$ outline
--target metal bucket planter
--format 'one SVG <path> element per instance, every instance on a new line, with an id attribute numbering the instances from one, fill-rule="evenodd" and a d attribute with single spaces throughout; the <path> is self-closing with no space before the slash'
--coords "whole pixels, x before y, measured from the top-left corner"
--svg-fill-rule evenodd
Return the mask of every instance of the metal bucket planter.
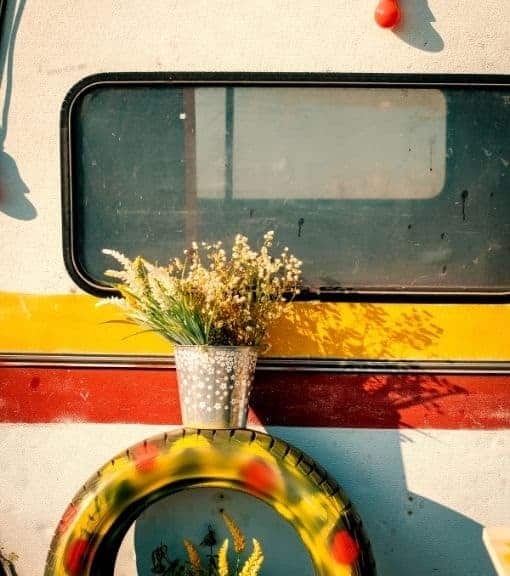
<path id="1" fill-rule="evenodd" d="M 237 428 L 246 426 L 249 396 L 252 386 L 257 358 L 257 350 L 252 347 L 218 346 L 175 346 L 175 357 L 183 426 L 202 428 Z"/>

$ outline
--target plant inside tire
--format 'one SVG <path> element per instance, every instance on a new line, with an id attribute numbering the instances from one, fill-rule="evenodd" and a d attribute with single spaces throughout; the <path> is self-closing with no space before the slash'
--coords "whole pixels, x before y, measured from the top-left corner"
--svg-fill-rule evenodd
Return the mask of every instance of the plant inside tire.
<path id="1" fill-rule="evenodd" d="M 143 510 L 156 501 L 182 489 L 196 487 L 212 487 L 238 490 L 263 500 L 293 525 L 309 553 L 317 576 L 375 576 L 375 564 L 358 515 L 340 487 L 321 467 L 300 451 L 283 441 L 262 433 L 244 429 L 200 430 L 177 430 L 143 441 L 115 457 L 105 465 L 86 483 L 66 510 L 56 530 L 47 559 L 45 576 L 112 576 L 118 549 L 126 532 Z"/>

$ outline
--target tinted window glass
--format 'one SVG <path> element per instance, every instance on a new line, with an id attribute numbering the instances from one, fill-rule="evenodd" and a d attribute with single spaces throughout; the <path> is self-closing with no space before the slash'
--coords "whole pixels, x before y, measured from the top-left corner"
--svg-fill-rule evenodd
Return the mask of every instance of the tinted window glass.
<path id="1" fill-rule="evenodd" d="M 100 253 L 103 247 L 115 248 L 131 256 L 141 253 L 162 263 L 194 240 L 230 242 L 239 231 L 255 242 L 269 229 L 276 230 L 278 241 L 303 258 L 305 283 L 312 288 L 387 291 L 510 291 L 510 201 L 509 178 L 510 150 L 510 92 L 506 88 L 286 86 L 187 87 L 156 84 L 100 84 L 85 91 L 74 106 L 71 126 L 72 220 L 73 247 L 76 264 L 93 282 L 104 282 L 103 271 L 112 263 Z"/>

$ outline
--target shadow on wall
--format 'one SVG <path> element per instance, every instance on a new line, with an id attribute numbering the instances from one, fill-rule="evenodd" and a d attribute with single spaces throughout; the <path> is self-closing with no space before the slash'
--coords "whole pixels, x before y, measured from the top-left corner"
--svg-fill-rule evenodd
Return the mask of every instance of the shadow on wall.
<path id="1" fill-rule="evenodd" d="M 467 395 L 467 391 L 447 377 L 422 374 L 332 374 L 282 371 L 272 374 L 269 382 L 265 380 L 265 372 L 258 372 L 250 403 L 257 420 L 268 426 L 278 426 L 385 429 L 413 429 L 417 422 L 426 427 L 427 423 L 433 423 L 434 427 L 448 427 L 449 419 L 458 417 L 458 412 L 449 413 L 455 400 L 460 403 L 459 395 Z"/>
<path id="2" fill-rule="evenodd" d="M 13 63 L 15 42 L 26 0 L 19 0 L 16 4 L 15 0 L 2 3 L 2 8 L 0 32 L 1 36 L 0 51 L 0 84 L 6 86 L 3 90 L 3 105 L 0 132 L 0 211 L 11 217 L 22 220 L 34 219 L 37 213 L 35 208 L 26 196 L 30 191 L 21 176 L 14 160 L 4 149 L 8 127 L 9 111 L 12 93 Z"/>
<path id="3" fill-rule="evenodd" d="M 434 28 L 432 24 L 435 20 L 434 16 L 428 4 L 428 0 L 401 0 L 403 15 L 401 24 L 393 30 L 394 34 L 408 44 L 423 51 L 432 52 L 438 52 L 442 51 L 444 47 L 444 43 L 441 37 Z"/>
<path id="4" fill-rule="evenodd" d="M 287 428 L 274 428 L 267 431 L 298 446 L 320 462 L 340 483 L 352 499 L 360 514 L 371 540 L 379 576 L 450 576 L 454 575 L 473 576 L 496 576 L 482 541 L 482 526 L 469 518 L 436 502 L 409 491 L 407 487 L 401 452 L 401 443 L 411 441 L 396 430 L 346 430 Z M 435 463 L 430 461 L 431 477 L 444 475 L 449 471 L 438 468 L 433 472 Z M 465 490 L 467 494 L 471 488 L 463 487 L 461 478 L 451 490 Z"/>
<path id="5" fill-rule="evenodd" d="M 317 355 L 336 358 L 373 358 L 396 359 L 406 357 L 401 352 L 411 348 L 416 351 L 422 351 L 436 344 L 443 332 L 442 328 L 432 322 L 431 313 L 413 306 L 397 309 L 392 313 L 388 307 L 366 303 L 351 303 L 340 306 L 333 303 L 320 303 L 320 307 L 307 303 L 296 302 L 289 308 L 289 312 L 279 322 L 278 329 L 272 331 L 270 355 L 279 356 L 289 356 L 289 335 L 292 335 L 292 349 L 317 351 Z"/>
<path id="6" fill-rule="evenodd" d="M 269 426 L 276 424 L 288 426 L 272 428 L 268 431 L 304 450 L 338 480 L 354 501 L 371 537 L 379 573 L 383 576 L 420 576 L 462 574 L 466 576 L 495 575 L 482 541 L 482 526 L 471 519 L 433 501 L 409 491 L 406 481 L 401 445 L 412 440 L 416 433 L 402 434 L 398 429 L 427 426 L 427 421 L 447 420 L 453 397 L 459 404 L 468 391 L 446 376 L 426 374 L 363 374 L 303 373 L 300 379 L 296 373 L 283 372 L 254 388 L 251 405 L 258 419 Z M 394 314 L 376 304 L 351 304 L 343 308 L 327 303 L 323 314 L 318 314 L 310 307 L 295 303 L 289 321 L 295 328 L 292 337 L 312 341 L 315 348 L 326 355 L 336 350 L 338 357 L 399 358 L 402 345 L 420 351 L 436 345 L 443 330 L 433 322 L 430 313 L 411 306 Z M 430 461 L 430 481 L 451 471 L 437 468 L 435 461 Z M 432 458 L 435 439 L 424 437 L 431 445 L 423 458 Z M 458 483 L 451 490 L 470 492 L 458 477 Z M 292 405 L 289 406 L 289 390 L 292 390 Z M 277 342 L 277 348 L 284 347 L 285 342 Z"/>

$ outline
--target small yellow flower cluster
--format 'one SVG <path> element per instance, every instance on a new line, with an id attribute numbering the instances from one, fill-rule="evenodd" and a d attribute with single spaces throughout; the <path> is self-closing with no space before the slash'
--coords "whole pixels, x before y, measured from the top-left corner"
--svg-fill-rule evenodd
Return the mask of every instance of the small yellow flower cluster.
<path id="1" fill-rule="evenodd" d="M 116 286 L 124 299 L 106 299 L 121 307 L 129 321 L 146 327 L 159 333 L 173 343 L 186 345 L 259 345 L 265 336 L 268 328 L 283 312 L 286 294 L 292 298 L 298 293 L 302 263 L 285 248 L 279 257 L 272 257 L 270 253 L 274 239 L 274 232 L 267 232 L 264 236 L 263 245 L 258 252 L 251 249 L 245 236 L 237 234 L 229 258 L 220 241 L 214 244 L 193 243 L 191 249 L 184 251 L 184 259 L 174 259 L 165 267 L 156 266 L 139 257 L 132 261 L 116 251 L 102 250 L 122 264 L 123 270 L 108 270 L 105 274 L 120 281 Z"/>

